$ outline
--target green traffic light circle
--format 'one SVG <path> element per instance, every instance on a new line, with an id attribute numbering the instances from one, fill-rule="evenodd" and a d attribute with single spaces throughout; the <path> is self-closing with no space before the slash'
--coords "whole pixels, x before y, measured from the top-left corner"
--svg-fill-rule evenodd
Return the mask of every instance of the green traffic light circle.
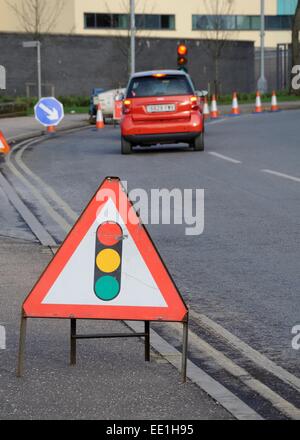
<path id="1" fill-rule="evenodd" d="M 98 279 L 95 285 L 95 290 L 96 296 L 100 299 L 104 301 L 110 301 L 114 299 L 118 296 L 120 288 L 119 282 L 114 277 L 110 276 L 103 276 Z"/>

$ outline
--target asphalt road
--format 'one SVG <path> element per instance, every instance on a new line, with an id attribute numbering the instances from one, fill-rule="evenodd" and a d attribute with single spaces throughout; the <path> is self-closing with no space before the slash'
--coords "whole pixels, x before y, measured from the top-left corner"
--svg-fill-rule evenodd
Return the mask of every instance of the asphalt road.
<path id="1" fill-rule="evenodd" d="M 291 348 L 291 329 L 296 324 L 300 324 L 300 246 L 300 156 L 299 133 L 300 110 L 275 114 L 253 115 L 225 119 L 206 126 L 206 152 L 194 152 L 183 146 L 172 146 L 138 150 L 131 156 L 120 155 L 120 130 L 109 127 L 99 133 L 91 128 L 45 141 L 25 151 L 22 159 L 24 164 L 41 178 L 79 215 L 105 176 L 114 175 L 128 182 L 128 189 L 142 188 L 149 192 L 153 188 L 205 189 L 205 231 L 199 236 L 185 236 L 185 225 L 148 225 L 148 229 L 159 249 L 183 296 L 193 310 L 204 314 L 298 377 L 300 352 Z M 33 202 L 29 191 L 17 179 L 13 183 L 54 237 L 59 241 L 63 240 L 66 232 Z"/>

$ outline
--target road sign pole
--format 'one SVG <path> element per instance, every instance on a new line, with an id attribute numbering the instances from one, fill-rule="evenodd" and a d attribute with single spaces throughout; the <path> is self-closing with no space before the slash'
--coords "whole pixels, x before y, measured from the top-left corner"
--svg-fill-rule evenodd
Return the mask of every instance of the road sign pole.
<path id="1" fill-rule="evenodd" d="M 77 324 L 76 319 L 71 319 L 70 321 L 71 326 L 70 331 L 71 329 L 70 336 L 70 364 L 72 365 L 76 365 L 76 342 L 77 344 L 76 335 L 76 330 Z"/>
<path id="2" fill-rule="evenodd" d="M 26 340 L 27 319 L 23 311 L 22 312 L 20 330 L 19 349 L 18 358 L 17 377 L 22 377 L 24 369 L 24 359 Z"/>
<path id="3" fill-rule="evenodd" d="M 150 323 L 149 321 L 145 321 L 145 361 L 148 362 L 150 361 Z"/>
<path id="4" fill-rule="evenodd" d="M 23 47 L 26 48 L 36 48 L 37 50 L 37 85 L 38 99 L 40 100 L 42 96 L 42 89 L 41 70 L 41 42 L 39 41 L 27 41 L 22 43 Z"/>
<path id="5" fill-rule="evenodd" d="M 186 382 L 187 372 L 187 366 L 188 338 L 188 314 L 187 312 L 186 319 L 183 323 L 183 335 L 182 354 L 182 382 L 184 383 Z"/>
<path id="6" fill-rule="evenodd" d="M 37 60 L 38 78 L 38 99 L 40 100 L 42 96 L 42 87 L 41 70 L 41 45 L 40 41 L 37 41 Z"/>

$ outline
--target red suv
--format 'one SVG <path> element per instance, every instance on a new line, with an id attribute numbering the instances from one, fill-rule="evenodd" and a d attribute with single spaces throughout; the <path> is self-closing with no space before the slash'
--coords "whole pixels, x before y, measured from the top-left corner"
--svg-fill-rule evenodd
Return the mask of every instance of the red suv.
<path id="1" fill-rule="evenodd" d="M 157 144 L 176 143 L 187 143 L 198 151 L 204 151 L 204 119 L 201 108 L 200 97 L 196 93 L 190 76 L 183 71 L 171 70 L 164 71 L 153 71 L 136 73 L 130 79 L 123 104 L 123 113 L 121 121 L 121 134 L 122 154 L 130 154 L 133 146 L 148 146 Z"/>

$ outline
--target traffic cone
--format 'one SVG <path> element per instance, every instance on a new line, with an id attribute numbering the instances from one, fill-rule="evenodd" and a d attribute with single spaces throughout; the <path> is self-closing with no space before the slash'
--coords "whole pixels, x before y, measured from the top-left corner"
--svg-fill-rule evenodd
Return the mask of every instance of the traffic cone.
<path id="1" fill-rule="evenodd" d="M 102 112 L 101 108 L 101 104 L 99 103 L 97 108 L 96 125 L 96 129 L 103 129 L 104 127 L 104 121 Z"/>
<path id="2" fill-rule="evenodd" d="M 263 112 L 261 100 L 261 96 L 259 91 L 257 91 L 256 96 L 256 104 L 254 113 L 257 113 L 258 114 Z"/>
<path id="3" fill-rule="evenodd" d="M 279 106 L 278 106 L 276 93 L 274 90 L 272 94 L 271 107 L 271 112 L 278 112 L 279 110 Z"/>
<path id="4" fill-rule="evenodd" d="M 0 154 L 8 154 L 10 151 L 10 147 L 7 142 L 1 130 L 0 132 Z"/>
<path id="5" fill-rule="evenodd" d="M 208 100 L 206 96 L 204 99 L 203 111 L 204 119 L 208 119 L 210 115 L 209 107 L 208 102 Z"/>
<path id="6" fill-rule="evenodd" d="M 212 97 L 211 106 L 210 117 L 213 119 L 217 119 L 219 117 L 219 113 L 218 111 L 216 97 L 214 93 Z"/>
<path id="7" fill-rule="evenodd" d="M 237 93 L 235 92 L 233 93 L 232 108 L 231 114 L 232 116 L 236 116 L 240 115 L 240 111 L 238 102 Z"/>
<path id="8" fill-rule="evenodd" d="M 56 132 L 56 130 L 55 126 L 48 126 L 47 128 L 47 132 L 48 134 L 52 134 Z"/>

